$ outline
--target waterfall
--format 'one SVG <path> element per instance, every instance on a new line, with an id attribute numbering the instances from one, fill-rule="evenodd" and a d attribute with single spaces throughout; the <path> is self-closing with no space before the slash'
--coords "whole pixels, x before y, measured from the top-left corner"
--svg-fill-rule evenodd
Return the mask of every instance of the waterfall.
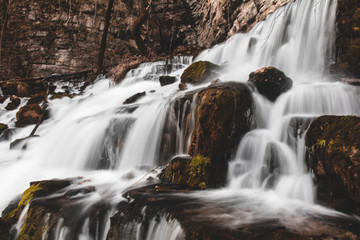
<path id="1" fill-rule="evenodd" d="M 274 66 L 285 72 L 294 82 L 293 88 L 279 97 L 273 104 L 256 91 L 252 92 L 256 111 L 256 128 L 246 134 L 240 143 L 229 165 L 228 184 L 224 189 L 189 193 L 196 197 L 229 204 L 232 209 L 227 216 L 234 225 L 255 222 L 259 219 L 268 219 L 267 215 L 276 216 L 283 222 L 306 209 L 327 212 L 316 204 L 312 177 L 304 162 L 304 132 L 311 119 L 324 114 L 359 115 L 360 111 L 359 93 L 356 87 L 332 82 L 327 76 L 327 66 L 333 59 L 333 53 L 336 1 L 330 0 L 311 1 L 307 0 L 296 0 L 278 9 L 263 22 L 256 25 L 249 33 L 236 35 L 227 41 L 201 53 L 195 60 L 207 60 L 223 66 L 224 70 L 218 78 L 222 81 L 246 82 L 249 73 L 265 66 Z M 17 129 L 8 140 L 0 142 L 0 182 L 5 183 L 0 185 L 0 210 L 4 209 L 10 201 L 27 188 L 30 181 L 57 178 L 82 177 L 96 187 L 96 192 L 82 203 L 85 210 L 102 200 L 114 207 L 123 199 L 122 194 L 127 188 L 145 184 L 149 175 L 156 179 L 156 168 L 159 164 L 160 147 L 168 111 L 173 102 L 187 93 L 203 86 L 191 86 L 184 92 L 177 90 L 183 70 L 194 60 L 190 57 L 177 57 L 168 62 L 163 61 L 142 64 L 137 68 L 129 72 L 119 85 L 112 87 L 110 79 L 97 79 L 82 95 L 50 101 L 51 118 L 40 125 L 37 133 L 40 137 L 31 139 L 27 144 L 27 149 L 8 149 L 10 141 L 30 135 L 33 126 Z M 161 217 L 160 221 L 152 219 L 145 239 L 184 239 L 184 234 L 179 222 Z M 172 115 L 181 122 L 176 123 L 176 154 L 185 154 L 189 144 L 189 133 L 178 127 L 184 123 L 185 112 L 194 112 L 194 101 L 184 103 L 184 109 Z M 65 239 L 72 231 L 62 218 L 57 222 L 56 239 Z M 123 234 L 130 234 L 133 239 L 138 239 L 141 223 L 130 223 Z M 16 111 L 1 113 L 0 120 L 13 128 Z M 158 79 L 162 74 L 177 77 L 177 84 L 160 86 Z M 89 220 L 85 218 L 80 239 L 90 239 Z M 140 92 L 146 92 L 144 96 L 134 103 L 124 104 L 125 100 Z M 294 130 L 294 122 L 303 128 Z M 105 238 L 99 230 L 97 239 Z M 109 228 L 109 215 L 104 229 Z M 28 100 L 22 99 L 22 105 Z M 244 208 L 252 211 L 243 212 Z"/>

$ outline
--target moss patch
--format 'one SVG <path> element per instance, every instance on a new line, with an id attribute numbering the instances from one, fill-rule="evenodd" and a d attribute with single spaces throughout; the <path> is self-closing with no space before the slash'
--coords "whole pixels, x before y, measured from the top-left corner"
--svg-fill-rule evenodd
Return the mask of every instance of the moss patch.
<path id="1" fill-rule="evenodd" d="M 187 181 L 188 186 L 192 188 L 197 188 L 204 189 L 208 188 L 209 182 L 209 170 L 211 162 L 210 158 L 202 156 L 200 154 L 192 158 L 188 165 L 187 169 L 189 177 Z"/>

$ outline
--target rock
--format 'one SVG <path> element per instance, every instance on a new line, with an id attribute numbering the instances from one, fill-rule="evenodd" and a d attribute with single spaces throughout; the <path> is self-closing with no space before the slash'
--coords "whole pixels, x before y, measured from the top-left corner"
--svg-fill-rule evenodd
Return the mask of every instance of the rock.
<path id="1" fill-rule="evenodd" d="M 306 134 L 307 164 L 315 176 L 315 183 L 317 187 L 317 197 L 320 202 L 328 206 L 347 213 L 353 213 L 360 214 L 360 121 L 360 117 L 352 116 L 323 116 L 313 120 Z"/>
<path id="2" fill-rule="evenodd" d="M 336 67 L 340 70 L 341 74 L 345 73 L 345 76 L 350 77 L 360 78 L 360 11 L 360 5 L 359 1 L 355 0 L 339 0 L 337 5 L 336 38 L 335 46 L 336 48 Z"/>
<path id="3" fill-rule="evenodd" d="M 134 95 L 125 100 L 123 104 L 130 104 L 135 102 L 139 99 L 146 95 L 146 94 L 145 90 L 144 92 L 141 92 Z"/>
<path id="4" fill-rule="evenodd" d="M 87 212 L 82 212 L 83 208 L 82 201 L 96 190 L 93 186 L 81 186 L 82 182 L 72 179 L 65 179 L 63 180 L 49 180 L 32 182 L 29 188 L 24 192 L 21 200 L 18 204 L 17 208 L 6 214 L 3 218 L 7 223 L 12 224 L 16 222 L 25 205 L 29 204 L 28 210 L 25 216 L 24 223 L 19 231 L 18 239 L 42 239 L 43 236 L 47 236 L 51 239 L 55 239 L 58 234 L 59 226 L 75 226 L 69 228 L 69 232 L 64 233 L 66 239 L 72 239 L 72 236 L 79 236 L 83 229 L 77 226 L 82 226 L 87 218 L 89 221 L 89 234 L 91 239 L 98 239 L 105 234 L 105 223 L 110 210 L 110 205 L 104 201 L 96 201 L 91 204 L 86 206 Z"/>
<path id="5" fill-rule="evenodd" d="M 42 181 L 31 182 L 30 187 L 26 190 L 24 192 L 20 201 L 17 205 L 17 207 L 10 212 L 3 216 L 3 219 L 12 224 L 16 222 L 25 206 L 29 203 L 34 199 L 40 197 L 51 195 L 51 194 L 68 186 L 71 184 L 71 180 L 46 180 Z"/>
<path id="6" fill-rule="evenodd" d="M 11 136 L 14 134 L 15 130 L 14 128 L 8 128 L 2 131 L 0 131 L 0 141 L 5 141 L 10 140 Z"/>
<path id="7" fill-rule="evenodd" d="M 8 125 L 1 123 L 0 124 L 0 135 L 6 130 L 8 129 Z"/>
<path id="8" fill-rule="evenodd" d="M 10 98 L 10 102 L 8 104 L 5 108 L 6 110 L 10 111 L 15 109 L 20 105 L 21 101 L 17 96 L 13 95 Z"/>
<path id="9" fill-rule="evenodd" d="M 340 81 L 348 84 L 356 86 L 360 86 L 360 79 L 356 78 L 340 78 Z"/>
<path id="10" fill-rule="evenodd" d="M 170 76 L 161 76 L 159 77 L 160 85 L 163 86 L 175 83 L 177 81 L 176 77 Z"/>
<path id="11" fill-rule="evenodd" d="M 1 104 L 9 97 L 6 96 L 0 96 L 0 102 Z"/>
<path id="12" fill-rule="evenodd" d="M 291 79 L 287 77 L 284 73 L 277 69 L 273 67 L 266 67 L 257 70 L 257 71 L 250 73 L 248 82 L 254 84 L 260 93 L 270 100 L 274 102 L 278 96 L 287 91 L 291 88 L 293 83 Z"/>
<path id="13" fill-rule="evenodd" d="M 72 94 L 64 93 L 55 93 L 49 98 L 52 100 L 57 99 L 61 99 L 65 97 L 72 98 L 73 98 L 73 95 Z"/>
<path id="14" fill-rule="evenodd" d="M 161 177 L 165 182 L 186 185 L 187 187 L 200 189 L 207 188 L 212 188 L 222 186 L 225 182 L 228 164 L 232 154 L 244 134 L 251 129 L 253 118 L 253 102 L 250 90 L 245 84 L 228 82 L 215 84 L 199 91 L 196 96 L 196 92 L 188 93 L 181 98 L 176 100 L 171 108 L 173 114 L 171 118 L 180 118 L 176 124 L 180 129 L 174 128 L 173 131 L 181 131 L 185 140 L 190 138 L 190 145 L 189 149 L 185 149 L 192 158 L 186 161 L 177 158 L 173 159 L 163 172 Z M 196 108 L 191 110 L 190 105 Z"/>
<path id="15" fill-rule="evenodd" d="M 10 235 L 9 236 L 10 232 L 10 227 L 8 223 L 0 217 L 0 239 L 9 239 Z"/>
<path id="16" fill-rule="evenodd" d="M 21 108 L 20 109 L 17 113 L 16 115 L 17 119 L 16 126 L 18 127 L 22 127 L 31 124 L 36 124 L 41 117 L 42 115 L 42 111 L 41 107 L 37 104 L 30 104 L 32 105 L 27 105 Z"/>
<path id="17" fill-rule="evenodd" d="M 193 63 L 187 68 L 186 68 L 181 76 L 181 83 L 198 84 L 202 84 L 202 83 L 210 81 L 217 77 L 217 71 L 219 71 L 221 67 L 217 65 L 207 61 L 199 61 Z"/>
<path id="18" fill-rule="evenodd" d="M 36 104 L 41 104 L 45 99 L 46 92 L 45 94 L 45 92 L 41 92 L 43 93 L 33 95 L 29 100 L 28 99 L 27 105 Z"/>
<path id="19" fill-rule="evenodd" d="M 180 91 L 182 91 L 186 89 L 187 89 L 187 87 L 185 83 L 179 83 L 179 85 L 178 86 Z"/>

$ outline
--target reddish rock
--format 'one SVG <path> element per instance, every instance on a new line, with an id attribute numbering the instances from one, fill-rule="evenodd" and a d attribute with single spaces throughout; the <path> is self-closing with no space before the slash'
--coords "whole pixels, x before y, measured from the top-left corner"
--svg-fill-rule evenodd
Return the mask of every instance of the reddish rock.
<path id="1" fill-rule="evenodd" d="M 41 107 L 37 104 L 32 104 L 23 107 L 18 111 L 16 115 L 17 119 L 16 126 L 21 127 L 31 124 L 36 124 L 41 117 L 42 115 L 42 111 Z"/>

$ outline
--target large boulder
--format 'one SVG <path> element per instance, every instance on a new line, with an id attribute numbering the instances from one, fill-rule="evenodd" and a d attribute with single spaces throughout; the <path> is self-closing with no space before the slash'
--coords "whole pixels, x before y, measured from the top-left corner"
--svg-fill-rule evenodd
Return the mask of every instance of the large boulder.
<path id="1" fill-rule="evenodd" d="M 228 82 L 230 83 L 220 83 L 212 85 L 198 92 L 193 104 L 196 106 L 193 112 L 189 112 L 190 108 L 184 108 L 183 105 L 192 98 L 185 95 L 174 107 L 181 113 L 176 116 L 183 116 L 180 120 L 179 126 L 184 134 L 185 139 L 190 138 L 190 145 L 188 151 L 190 159 L 174 159 L 159 177 L 165 182 L 185 185 L 191 188 L 212 188 L 221 186 L 225 183 L 228 164 L 232 154 L 244 134 L 250 130 L 253 120 L 253 102 L 250 90 L 246 85 L 238 83 Z"/>
<path id="2" fill-rule="evenodd" d="M 32 105 L 27 105 L 21 108 L 20 109 L 17 113 L 16 115 L 17 119 L 16 126 L 21 127 L 31 124 L 36 124 L 38 121 L 42 116 L 42 111 L 41 107 L 37 104 L 30 104 Z"/>
<path id="3" fill-rule="evenodd" d="M 279 95 L 291 89 L 293 83 L 291 79 L 286 76 L 283 72 L 273 67 L 265 67 L 260 69 L 259 69 L 254 72 L 250 73 L 249 77 L 248 82 L 255 85 L 259 92 L 271 101 L 275 101 Z"/>
<path id="4" fill-rule="evenodd" d="M 323 116 L 314 120 L 311 124 L 306 135 L 306 144 L 308 157 L 307 162 L 310 168 L 314 172 L 315 178 L 315 183 L 317 187 L 317 196 L 319 201 L 326 205 L 341 211 L 360 214 L 360 122 L 360 117 L 352 116 Z"/>
<path id="5" fill-rule="evenodd" d="M 217 73 L 220 69 L 220 66 L 217 65 L 207 61 L 200 61 L 192 63 L 188 68 L 186 68 L 181 76 L 181 83 L 200 84 L 211 81 L 212 80 L 217 77 Z"/>

